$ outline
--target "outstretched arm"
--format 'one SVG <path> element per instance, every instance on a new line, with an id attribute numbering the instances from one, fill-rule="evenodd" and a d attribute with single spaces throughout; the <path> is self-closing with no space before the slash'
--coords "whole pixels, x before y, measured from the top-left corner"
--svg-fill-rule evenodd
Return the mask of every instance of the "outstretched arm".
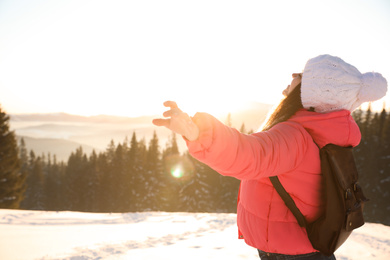
<path id="1" fill-rule="evenodd" d="M 162 126 L 167 128 L 178 134 L 182 135 L 190 141 L 194 141 L 198 139 L 199 135 L 199 129 L 197 125 L 192 121 L 188 114 L 180 110 L 177 105 L 174 101 L 165 101 L 163 106 L 171 108 L 162 115 L 168 119 L 154 119 L 153 124 L 157 126 Z"/>
<path id="2" fill-rule="evenodd" d="M 171 109 L 162 114 L 168 119 L 156 119 L 152 122 L 158 126 L 164 126 L 173 131 L 183 136 L 187 139 L 187 146 L 190 153 L 193 157 L 206 164 L 221 174 L 234 177 L 240 179 L 257 179 L 271 176 L 277 174 L 284 173 L 296 168 L 306 156 L 308 142 L 312 142 L 312 138 L 303 127 L 294 122 L 284 122 L 276 125 L 271 130 L 250 135 L 243 134 L 233 128 L 227 126 L 209 114 L 203 113 L 197 113 L 192 119 L 178 108 L 175 102 L 168 101 L 163 104 Z"/>

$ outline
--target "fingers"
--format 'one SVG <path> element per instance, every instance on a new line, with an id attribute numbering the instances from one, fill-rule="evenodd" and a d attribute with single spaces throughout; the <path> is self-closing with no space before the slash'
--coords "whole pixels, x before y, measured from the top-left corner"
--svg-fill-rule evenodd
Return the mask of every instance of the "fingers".
<path id="1" fill-rule="evenodd" d="M 292 78 L 298 77 L 302 78 L 302 73 L 293 73 L 292 76 Z"/>
<path id="2" fill-rule="evenodd" d="M 182 112 L 178 107 L 176 103 L 177 102 L 171 101 L 166 101 L 165 103 L 164 101 L 164 106 L 167 107 L 171 108 L 171 109 L 163 113 L 163 116 L 166 117 L 172 117 L 180 115 Z"/>
<path id="3" fill-rule="evenodd" d="M 168 127 L 170 124 L 170 119 L 153 119 L 152 123 L 157 126 L 163 126 Z"/>
<path id="4" fill-rule="evenodd" d="M 165 107 L 170 107 L 171 109 L 163 113 L 163 116 L 166 117 L 174 117 L 180 115 L 182 112 L 178 107 L 175 101 L 167 101 L 163 103 Z M 154 125 L 159 126 L 164 126 L 169 128 L 169 127 L 171 123 L 171 119 L 153 119 L 152 122 Z"/>
<path id="5" fill-rule="evenodd" d="M 163 113 L 163 116 L 166 117 L 172 117 L 179 116 L 182 112 L 181 110 L 177 108 L 173 108 L 173 109 L 167 111 Z"/>
<path id="6" fill-rule="evenodd" d="M 164 102 L 164 104 L 165 107 L 170 107 L 171 109 L 176 108 L 178 108 L 177 104 L 175 103 L 177 102 L 171 101 L 168 101 Z"/>
<path id="7" fill-rule="evenodd" d="M 168 118 L 166 119 L 155 119 L 151 122 L 157 126 L 163 126 L 171 130 L 176 133 L 181 135 L 185 137 L 189 140 L 192 141 L 196 140 L 199 136 L 199 129 L 196 124 L 194 124 L 188 114 L 181 111 L 177 106 L 176 102 L 170 101 L 164 102 L 164 106 L 171 109 L 163 113 L 163 116 Z"/>

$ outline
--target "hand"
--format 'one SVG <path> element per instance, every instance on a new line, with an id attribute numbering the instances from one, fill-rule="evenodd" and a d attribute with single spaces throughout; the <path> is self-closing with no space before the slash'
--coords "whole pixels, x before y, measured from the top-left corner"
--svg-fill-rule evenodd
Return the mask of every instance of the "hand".
<path id="1" fill-rule="evenodd" d="M 153 124 L 157 126 L 163 126 L 169 129 L 178 134 L 182 135 L 190 141 L 194 141 L 198 139 L 199 135 L 199 130 L 198 126 L 194 123 L 188 115 L 180 110 L 175 102 L 171 101 L 164 102 L 164 106 L 171 109 L 163 113 L 163 117 L 170 117 L 167 119 L 154 119 Z"/>

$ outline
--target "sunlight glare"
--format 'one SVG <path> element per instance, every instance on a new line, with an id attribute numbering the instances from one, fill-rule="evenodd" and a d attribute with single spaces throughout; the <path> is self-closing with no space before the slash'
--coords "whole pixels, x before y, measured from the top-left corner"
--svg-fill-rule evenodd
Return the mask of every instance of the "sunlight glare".
<path id="1" fill-rule="evenodd" d="M 180 178 L 183 177 L 184 173 L 180 166 L 178 166 L 174 168 L 171 171 L 171 175 L 176 178 Z"/>

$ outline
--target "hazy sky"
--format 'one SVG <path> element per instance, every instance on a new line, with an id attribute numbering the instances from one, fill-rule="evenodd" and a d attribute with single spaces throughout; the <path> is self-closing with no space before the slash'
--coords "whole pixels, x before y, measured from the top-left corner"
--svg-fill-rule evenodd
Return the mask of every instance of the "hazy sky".
<path id="1" fill-rule="evenodd" d="M 187 112 L 206 111 L 213 113 L 231 110 L 247 102 L 255 101 L 273 104 L 280 100 L 282 91 L 290 82 L 292 72 L 301 71 L 308 59 L 321 54 L 329 54 L 338 56 L 357 67 L 363 73 L 369 71 L 381 72 L 390 83 L 390 0 L 372 0 L 280 1 L 179 0 L 175 1 L 155 0 L 124 1 L 114 0 L 105 1 L 89 0 L 0 0 L 0 104 L 7 113 L 32 113 L 63 112 L 85 115 L 95 115 L 100 114 L 134 116 L 163 113 L 164 109 L 161 104 L 167 99 L 176 100 Z M 388 94 L 386 100 L 389 105 L 390 99 Z"/>

